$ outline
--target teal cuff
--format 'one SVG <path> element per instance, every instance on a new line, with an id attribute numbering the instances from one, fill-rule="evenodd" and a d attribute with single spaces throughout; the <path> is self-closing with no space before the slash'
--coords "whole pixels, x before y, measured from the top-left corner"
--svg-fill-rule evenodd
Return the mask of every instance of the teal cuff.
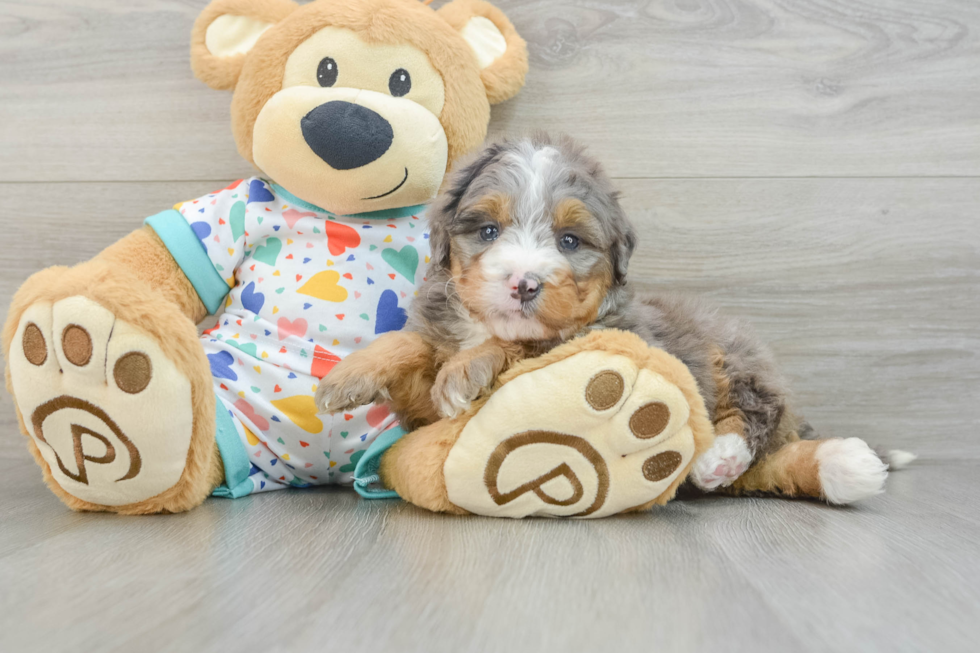
<path id="1" fill-rule="evenodd" d="M 230 498 L 239 498 L 250 494 L 255 487 L 249 477 L 251 466 L 247 453 L 235 427 L 233 420 L 227 408 L 220 398 L 216 398 L 216 441 L 225 471 L 225 483 L 215 489 L 212 494 L 217 497 Z"/>
<path id="2" fill-rule="evenodd" d="M 405 431 L 398 425 L 383 432 L 376 438 L 358 461 L 354 473 L 354 489 L 362 497 L 366 499 L 381 499 L 400 498 L 397 492 L 383 488 L 378 473 L 382 455 L 396 442 L 405 435 Z"/>
<path id="3" fill-rule="evenodd" d="M 208 256 L 205 248 L 188 223 L 176 209 L 169 209 L 144 220 L 157 234 L 195 289 L 200 299 L 211 314 L 215 314 L 231 289 L 215 268 Z"/>

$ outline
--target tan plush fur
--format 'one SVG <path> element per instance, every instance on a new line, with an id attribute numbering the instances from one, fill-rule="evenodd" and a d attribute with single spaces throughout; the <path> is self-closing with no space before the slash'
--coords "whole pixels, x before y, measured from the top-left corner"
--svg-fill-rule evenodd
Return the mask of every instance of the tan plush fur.
<path id="1" fill-rule="evenodd" d="M 382 458 L 379 473 L 385 486 L 396 490 L 400 497 L 413 504 L 432 511 L 456 514 L 469 514 L 449 501 L 443 469 L 446 459 L 468 420 L 468 416 L 454 420 L 442 420 L 416 430 L 399 440 Z"/>
<path id="2" fill-rule="evenodd" d="M 259 112 L 268 100 L 281 89 L 283 73 L 288 56 L 299 44 L 323 27 L 334 26 L 353 30 L 369 42 L 410 44 L 426 53 L 434 67 L 442 75 L 445 86 L 445 104 L 439 117 L 447 137 L 450 164 L 484 140 L 489 119 L 489 93 L 500 100 L 514 94 L 522 86 L 526 67 L 526 46 L 500 11 L 484 3 L 472 3 L 474 10 L 483 11 L 522 52 L 513 54 L 514 61 L 506 55 L 484 71 L 495 86 L 484 88 L 476 61 L 467 44 L 447 20 L 422 3 L 411 0 L 362 0 L 348 3 L 310 3 L 293 12 L 260 39 L 244 62 L 232 102 L 232 126 L 239 152 L 245 159 L 252 161 L 252 129 Z M 452 18 L 471 17 L 466 6 L 450 11 Z M 462 0 L 457 0 L 441 10 L 445 11 Z"/>
<path id="3" fill-rule="evenodd" d="M 673 497 L 696 459 L 710 447 L 714 434 L 703 400 L 689 371 L 679 360 L 663 351 L 651 348 L 637 335 L 617 330 L 602 330 L 571 341 L 539 357 L 522 361 L 499 376 L 495 389 L 522 375 L 539 370 L 584 351 L 604 351 L 630 358 L 640 367 L 655 371 L 681 390 L 691 409 L 688 423 L 694 435 L 695 451 L 688 465 L 664 493 L 655 499 L 630 511 L 643 510 L 655 505 L 663 505 Z M 406 500 L 429 510 L 465 514 L 463 510 L 449 501 L 442 469 L 450 451 L 469 420 L 483 407 L 490 397 L 483 397 L 473 402 L 471 408 L 455 419 L 445 419 L 406 435 L 383 456 L 379 472 L 384 484 Z"/>
<path id="4" fill-rule="evenodd" d="M 223 15 L 244 16 L 272 24 L 278 23 L 300 6 L 290 0 L 215 0 L 203 10 L 194 23 L 191 38 L 191 66 L 196 77 L 216 90 L 231 90 L 235 88 L 245 62 L 246 54 L 240 54 L 230 57 L 216 57 L 209 52 L 205 44 L 207 29 L 215 19 Z"/>
<path id="5" fill-rule="evenodd" d="M 480 72 L 490 104 L 497 104 L 513 97 L 524 84 L 528 66 L 526 43 L 503 12 L 489 3 L 481 0 L 455 0 L 439 9 L 438 14 L 459 32 L 473 16 L 478 16 L 489 19 L 499 29 L 507 44 L 506 53 Z"/>
<path id="6" fill-rule="evenodd" d="M 36 273 L 15 293 L 3 332 L 3 353 L 9 352 L 15 331 L 26 308 L 38 302 L 55 302 L 73 296 L 85 296 L 113 312 L 117 318 L 139 327 L 158 342 L 179 370 L 191 381 L 194 425 L 186 466 L 179 482 L 169 490 L 137 504 L 110 507 L 84 502 L 64 492 L 53 479 L 47 464 L 28 435 L 29 448 L 43 471 L 46 483 L 65 504 L 75 510 L 120 512 L 126 515 L 184 511 L 199 505 L 225 477 L 215 442 L 215 400 L 209 366 L 199 343 L 194 319 L 207 314 L 189 283 L 154 233 L 144 228 L 126 237 L 93 259 L 72 268 L 54 267 Z M 18 418 L 23 434 L 29 434 L 18 410 Z M 12 392 L 8 365 L 6 373 L 7 389 Z"/>

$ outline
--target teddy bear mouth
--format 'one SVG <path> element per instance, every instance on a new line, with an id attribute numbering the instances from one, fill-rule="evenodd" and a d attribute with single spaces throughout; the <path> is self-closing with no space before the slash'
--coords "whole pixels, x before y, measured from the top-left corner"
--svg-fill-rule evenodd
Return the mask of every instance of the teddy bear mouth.
<path id="1" fill-rule="evenodd" d="M 408 170 L 405 166 L 405 173 L 402 181 L 390 190 L 382 194 L 370 197 L 362 198 L 364 200 L 368 200 L 379 199 L 390 195 L 400 189 L 404 185 L 408 178 Z"/>

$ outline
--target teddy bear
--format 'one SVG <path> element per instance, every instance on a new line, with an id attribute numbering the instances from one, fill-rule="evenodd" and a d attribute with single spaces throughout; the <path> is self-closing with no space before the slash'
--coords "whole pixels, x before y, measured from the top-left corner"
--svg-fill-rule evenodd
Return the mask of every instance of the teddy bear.
<path id="1" fill-rule="evenodd" d="M 625 333 L 595 333 L 506 371 L 493 394 L 478 401 L 463 415 L 406 433 L 385 404 L 332 415 L 318 415 L 313 398 L 319 380 L 346 355 L 401 327 L 430 257 L 423 205 L 435 197 L 449 167 L 485 139 L 492 104 L 511 98 L 522 87 L 527 69 L 526 45 L 502 11 L 481 0 L 453 0 L 436 11 L 418 0 L 317 0 L 301 6 L 289 0 L 214 0 L 194 22 L 190 59 L 196 76 L 215 89 L 232 90 L 231 125 L 239 153 L 263 173 L 146 218 L 143 226 L 82 265 L 45 269 L 29 278 L 14 297 L 2 335 L 8 390 L 13 394 L 22 432 L 48 486 L 70 509 L 128 514 L 174 513 L 193 509 L 210 496 L 235 498 L 276 489 L 351 482 L 366 497 L 398 496 L 430 510 L 515 517 L 538 515 L 600 517 L 668 501 L 714 435 L 692 376 L 681 362 Z M 211 314 L 219 317 L 199 335 L 197 325 Z M 532 399 L 539 409 L 518 409 Z"/>

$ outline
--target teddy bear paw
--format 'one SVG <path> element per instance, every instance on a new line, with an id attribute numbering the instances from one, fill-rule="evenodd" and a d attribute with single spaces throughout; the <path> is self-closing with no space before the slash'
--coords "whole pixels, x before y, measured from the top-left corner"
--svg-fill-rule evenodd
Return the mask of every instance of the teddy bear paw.
<path id="1" fill-rule="evenodd" d="M 601 517 L 626 511 L 669 497 L 668 491 L 689 466 L 695 452 L 695 440 L 689 420 L 691 409 L 681 390 L 653 369 L 641 368 L 627 356 L 600 351 L 586 351 L 517 377 L 501 386 L 467 423 L 443 466 L 450 502 L 473 513 L 502 517 L 548 516 Z"/>
<path id="2" fill-rule="evenodd" d="M 185 468 L 192 434 L 193 420 L 190 380 L 165 356 L 156 341 L 94 301 L 78 295 L 52 303 L 42 301 L 27 308 L 20 321 L 8 355 L 10 377 L 15 398 L 28 430 L 56 483 L 70 495 L 92 504 L 118 506 L 136 503 L 160 494 L 178 483 Z"/>

